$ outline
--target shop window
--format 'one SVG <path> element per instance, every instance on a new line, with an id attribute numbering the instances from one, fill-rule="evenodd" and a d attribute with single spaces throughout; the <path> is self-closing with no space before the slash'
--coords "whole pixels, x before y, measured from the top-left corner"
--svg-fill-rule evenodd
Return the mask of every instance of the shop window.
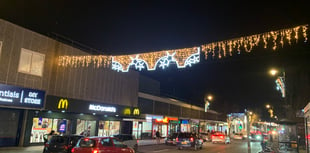
<path id="1" fill-rule="evenodd" d="M 21 51 L 19 63 L 18 72 L 34 75 L 38 76 L 42 76 L 43 74 L 43 69 L 44 65 L 45 55 L 40 53 L 29 50 L 22 48 Z"/>
<path id="2" fill-rule="evenodd" d="M 111 136 L 115 135 L 120 134 L 120 121 L 99 121 L 98 137 L 99 136 Z"/>
<path id="3" fill-rule="evenodd" d="M 76 134 L 80 135 L 89 136 L 95 136 L 96 121 L 92 121 L 86 120 L 77 119 L 77 123 Z"/>
<path id="4" fill-rule="evenodd" d="M 30 143 L 39 143 L 44 142 L 44 135 L 50 133 L 53 129 L 56 133 L 57 134 L 66 134 L 70 133 L 69 129 L 71 129 L 67 127 L 70 127 L 70 121 L 65 119 L 60 119 L 44 118 L 38 117 L 40 118 L 33 118 L 32 128 L 30 140 Z"/>

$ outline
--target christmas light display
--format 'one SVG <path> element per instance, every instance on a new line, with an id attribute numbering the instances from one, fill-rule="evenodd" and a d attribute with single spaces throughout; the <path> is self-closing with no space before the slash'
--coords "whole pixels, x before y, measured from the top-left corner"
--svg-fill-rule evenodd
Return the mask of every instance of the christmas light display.
<path id="1" fill-rule="evenodd" d="M 285 96 L 285 89 L 286 87 L 285 86 L 284 77 L 278 77 L 275 82 L 276 84 L 276 86 L 277 90 L 281 92 L 283 98 L 285 98 L 286 94 Z"/>
<path id="2" fill-rule="evenodd" d="M 95 67 L 97 68 L 102 67 L 109 67 L 111 62 L 111 56 L 98 55 L 96 56 L 91 56 L 87 55 L 89 56 L 59 56 L 58 59 L 58 65 L 61 66 L 65 67 L 69 66 L 74 67 L 87 67 L 91 65 L 91 64 Z"/>
<path id="3" fill-rule="evenodd" d="M 291 45 L 293 37 L 297 43 L 299 36 L 299 32 L 301 31 L 304 38 L 304 41 L 307 42 L 307 31 L 308 25 L 302 25 L 293 28 L 278 30 L 279 31 L 274 31 L 248 36 L 222 41 L 209 43 L 209 44 L 202 45 L 202 50 L 200 51 L 204 52 L 206 60 L 211 54 L 214 59 L 217 56 L 219 59 L 228 55 L 231 56 L 233 51 L 237 51 L 238 54 L 240 54 L 242 48 L 243 49 L 247 52 L 251 52 L 253 48 L 253 47 L 258 46 L 261 41 L 264 45 L 264 49 L 268 47 L 270 42 L 272 43 L 272 49 L 275 50 L 280 46 L 283 47 L 285 41 L 283 40 L 287 40 L 288 44 Z"/>
<path id="4" fill-rule="evenodd" d="M 180 49 L 151 52 L 139 54 L 126 55 L 114 56 L 96 55 L 78 56 L 59 56 L 58 61 L 58 65 L 65 67 L 69 66 L 74 67 L 87 67 L 92 65 L 97 68 L 102 67 L 110 67 L 114 70 L 121 72 L 128 72 L 130 68 L 134 68 L 138 70 L 154 70 L 157 68 L 165 69 L 172 63 L 176 64 L 178 68 L 184 68 L 188 66 L 192 66 L 200 61 L 200 52 L 204 53 L 207 60 L 210 54 L 213 58 L 217 58 L 221 59 L 222 57 L 231 56 L 233 55 L 233 52 L 241 53 L 241 49 L 247 52 L 251 52 L 254 49 L 252 48 L 263 44 L 264 49 L 270 47 L 274 50 L 284 46 L 286 42 L 290 45 L 292 44 L 294 39 L 298 43 L 298 41 L 301 34 L 304 39 L 304 42 L 307 42 L 308 38 L 307 37 L 308 25 L 302 25 L 291 28 L 274 31 L 248 36 L 238 38 L 201 45 L 201 47 L 196 47 Z"/>
<path id="5" fill-rule="evenodd" d="M 187 66 L 192 66 L 192 64 L 195 64 L 199 62 L 200 58 L 200 52 L 199 47 L 194 47 L 192 48 L 188 48 L 176 50 L 171 50 L 155 52 L 139 54 L 130 55 L 114 56 L 112 58 L 112 69 L 118 71 L 124 72 L 128 72 L 129 69 L 132 65 L 136 69 L 140 70 L 145 69 L 150 70 L 154 70 L 158 67 L 162 69 L 164 69 L 168 67 L 172 62 L 176 63 L 177 67 L 180 68 L 184 68 Z"/>

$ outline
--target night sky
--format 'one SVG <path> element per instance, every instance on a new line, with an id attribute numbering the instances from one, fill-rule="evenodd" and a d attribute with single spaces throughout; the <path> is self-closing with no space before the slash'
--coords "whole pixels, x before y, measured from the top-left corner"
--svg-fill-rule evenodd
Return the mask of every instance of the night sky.
<path id="1" fill-rule="evenodd" d="M 11 22 L 48 36 L 60 35 L 100 51 L 104 54 L 118 55 L 139 53 L 191 47 L 218 41 L 276 30 L 310 23 L 309 7 L 305 1 L 280 2 L 260 1 L 220 1 L 212 2 L 193 0 L 184 1 L 178 0 L 145 0 L 141 1 L 131 0 L 125 0 L 121 1 L 115 0 L 86 1 L 82 2 L 75 0 L 0 0 L 0 17 Z M 282 49 L 275 51 L 258 47 L 250 53 L 243 52 L 239 55 L 236 55 L 222 59 L 205 60 L 202 55 L 200 63 L 190 68 L 182 69 L 176 69 L 174 64 L 165 70 L 158 70 L 150 72 L 144 71 L 140 73 L 161 81 L 161 89 L 164 95 L 173 95 L 181 99 L 194 104 L 203 106 L 203 95 L 209 93 L 215 96 L 211 108 L 221 111 L 222 106 L 231 108 L 236 105 L 243 109 L 250 107 L 261 107 L 265 104 L 281 101 L 281 94 L 275 90 L 274 78 L 268 75 L 268 71 L 271 67 L 286 68 L 300 67 L 306 69 L 310 63 L 309 43 L 300 43 L 295 46 L 286 46 Z"/>

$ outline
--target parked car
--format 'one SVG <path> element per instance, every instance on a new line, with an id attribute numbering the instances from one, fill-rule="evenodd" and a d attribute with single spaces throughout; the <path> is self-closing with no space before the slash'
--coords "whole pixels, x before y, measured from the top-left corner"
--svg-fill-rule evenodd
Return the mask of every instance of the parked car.
<path id="1" fill-rule="evenodd" d="M 45 143 L 44 146 L 43 153 L 56 153 L 54 152 L 61 153 L 71 153 L 71 149 L 76 145 L 79 140 L 80 139 L 84 137 L 85 136 L 79 135 L 53 135 L 50 139 L 50 140 Z"/>
<path id="2" fill-rule="evenodd" d="M 241 133 L 236 133 L 233 135 L 233 139 L 238 140 L 243 140 L 244 138 L 243 134 Z"/>
<path id="3" fill-rule="evenodd" d="M 99 153 L 103 152 L 126 153 L 135 153 L 135 151 L 131 148 L 129 147 L 117 138 L 113 137 L 88 137 L 80 139 L 76 146 L 70 151 L 73 153 Z"/>
<path id="4" fill-rule="evenodd" d="M 212 139 L 212 143 L 219 143 L 230 144 L 230 140 L 229 136 L 226 135 L 222 133 L 217 132 L 217 133 L 212 134 L 211 139 Z"/>
<path id="5" fill-rule="evenodd" d="M 178 133 L 173 133 L 172 135 L 168 136 L 165 140 L 165 144 L 168 145 L 176 145 L 176 139 L 178 135 Z"/>
<path id="6" fill-rule="evenodd" d="M 195 134 L 193 133 L 179 133 L 177 137 L 176 138 L 176 145 L 179 150 L 180 150 L 184 148 L 194 148 L 195 150 L 202 149 L 203 142 L 204 141 Z"/>
<path id="7" fill-rule="evenodd" d="M 138 150 L 138 141 L 134 135 L 126 134 L 120 134 L 116 135 L 113 135 L 113 137 L 115 137 L 119 139 L 120 140 L 129 147 L 133 148 L 135 151 L 136 153 Z"/>
<path id="8" fill-rule="evenodd" d="M 209 133 L 200 133 L 200 135 L 204 142 L 210 142 L 211 140 L 211 134 Z"/>

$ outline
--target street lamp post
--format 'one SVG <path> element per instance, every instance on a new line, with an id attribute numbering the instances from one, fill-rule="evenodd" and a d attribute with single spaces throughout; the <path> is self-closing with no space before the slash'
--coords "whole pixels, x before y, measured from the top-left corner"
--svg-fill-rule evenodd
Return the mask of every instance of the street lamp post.
<path id="1" fill-rule="evenodd" d="M 250 133 L 250 125 L 249 121 L 250 123 L 249 117 L 251 114 L 251 112 L 246 109 L 245 110 L 246 120 L 247 134 L 247 139 L 248 153 L 251 153 L 251 146 L 249 137 Z"/>
<path id="2" fill-rule="evenodd" d="M 269 132 L 269 134 L 271 142 L 272 142 L 272 138 L 271 125 L 271 120 L 274 116 L 273 111 L 273 107 L 271 105 L 267 104 L 266 107 L 267 108 L 270 115 L 269 124 L 269 129 L 270 127 Z M 268 133 L 268 130 L 267 131 Z"/>
<path id="3" fill-rule="evenodd" d="M 285 73 L 286 72 L 282 71 L 282 75 L 279 75 L 276 80 L 275 82 L 277 86 L 277 88 L 276 86 L 277 90 L 281 91 L 282 97 L 285 98 L 286 96 L 286 86 L 285 77 Z M 279 73 L 278 70 L 274 69 L 272 69 L 268 72 L 273 76 L 275 76 Z"/>
<path id="4" fill-rule="evenodd" d="M 205 104 L 205 111 L 206 113 L 209 108 L 210 102 L 212 101 L 213 97 L 212 95 L 209 95 L 204 98 Z"/>

